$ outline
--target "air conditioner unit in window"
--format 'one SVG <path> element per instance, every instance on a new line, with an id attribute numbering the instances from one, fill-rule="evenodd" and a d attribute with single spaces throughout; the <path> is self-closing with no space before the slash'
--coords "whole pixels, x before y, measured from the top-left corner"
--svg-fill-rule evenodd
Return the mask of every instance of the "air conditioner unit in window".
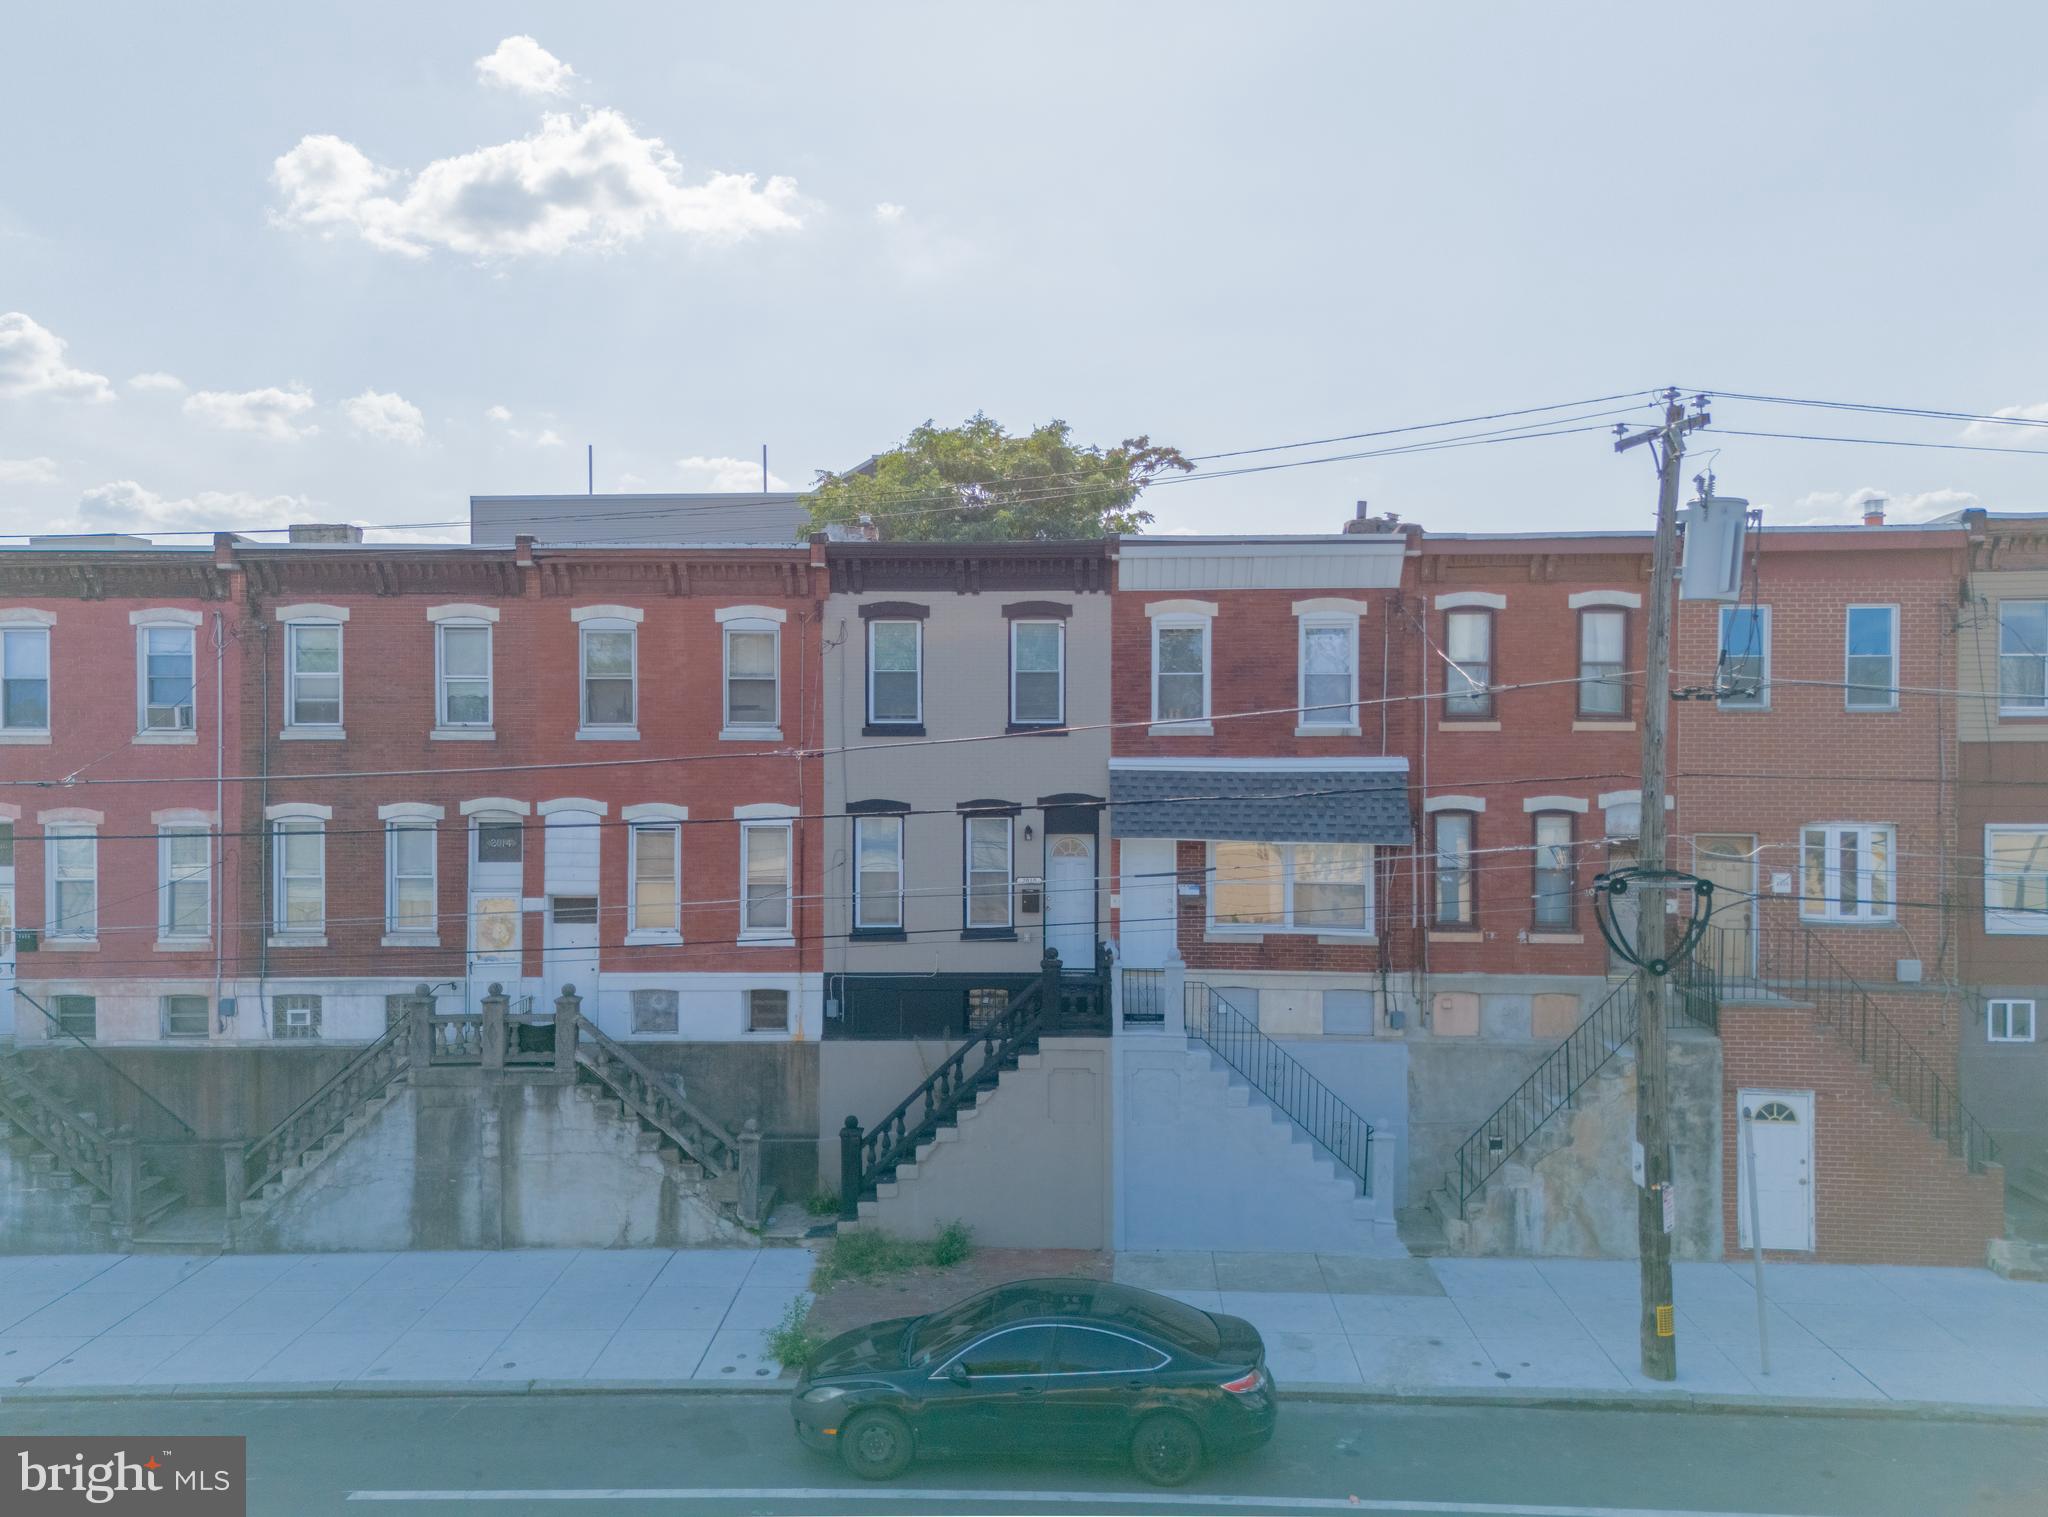
<path id="1" fill-rule="evenodd" d="M 146 729 L 153 731 L 188 731 L 194 728 L 194 712 L 190 706 L 166 706 L 152 705 L 146 709 Z"/>

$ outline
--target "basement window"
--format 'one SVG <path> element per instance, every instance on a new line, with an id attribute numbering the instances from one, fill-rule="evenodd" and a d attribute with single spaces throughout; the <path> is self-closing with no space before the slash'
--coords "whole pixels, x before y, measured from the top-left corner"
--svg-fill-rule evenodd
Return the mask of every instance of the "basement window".
<path id="1" fill-rule="evenodd" d="M 208 998 L 203 995 L 168 995 L 161 998 L 161 1023 L 162 1035 L 167 1038 L 206 1038 L 210 1029 L 210 1009 Z"/>
<path id="2" fill-rule="evenodd" d="M 51 997 L 52 1012 L 62 1035 L 91 1042 L 96 1036 L 96 998 L 90 995 L 64 994 Z"/>
<path id="3" fill-rule="evenodd" d="M 758 988 L 747 991 L 748 1031 L 784 1033 L 789 1030 L 789 992 L 785 989 Z"/>
<path id="4" fill-rule="evenodd" d="M 637 1034 L 675 1034 L 679 1028 L 678 992 L 670 987 L 632 990 L 632 1031 Z"/>
<path id="5" fill-rule="evenodd" d="M 310 1039 L 320 1037 L 322 999 L 320 995 L 295 993 L 274 996 L 272 1000 L 273 1012 L 272 1036 L 277 1039 Z"/>

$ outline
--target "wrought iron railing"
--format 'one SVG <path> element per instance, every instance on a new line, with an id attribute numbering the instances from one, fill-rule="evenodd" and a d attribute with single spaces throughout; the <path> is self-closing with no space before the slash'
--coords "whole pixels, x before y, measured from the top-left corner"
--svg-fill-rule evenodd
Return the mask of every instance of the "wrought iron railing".
<path id="1" fill-rule="evenodd" d="M 1576 1093 L 1634 1037 L 1637 1025 L 1636 985 L 1633 979 L 1618 983 L 1497 1109 L 1474 1130 L 1457 1151 L 1456 1174 L 1445 1182 L 1453 1188 L 1460 1218 L 1472 1196 L 1531 1139 L 1537 1130 L 1571 1102 Z"/>
<path id="2" fill-rule="evenodd" d="M 995 1083 L 1002 1071 L 1041 1036 L 1046 1015 L 1045 986 L 1058 980 L 1044 975 L 1011 997 L 1007 1007 L 947 1058 L 889 1113 L 863 1133 L 857 1118 L 849 1116 L 841 1137 L 841 1218 L 856 1218 L 860 1198 L 873 1196 L 878 1185 L 884 1181 L 968 1101 Z"/>
<path id="3" fill-rule="evenodd" d="M 1187 981 L 1184 1005 L 1188 1035 L 1202 1041 L 1326 1152 L 1360 1181 L 1365 1195 L 1372 1195 L 1372 1125 L 1315 1075 L 1204 982 Z"/>
<path id="4" fill-rule="evenodd" d="M 429 1013 L 423 1008 L 406 1012 L 393 1021 L 379 1039 L 363 1049 L 263 1136 L 247 1144 L 243 1156 L 244 1195 L 253 1197 L 373 1099 L 382 1095 L 410 1066 L 414 1018 Z"/>
<path id="5" fill-rule="evenodd" d="M 741 1148 L 735 1135 L 691 1103 L 668 1081 L 598 1029 L 592 1020 L 578 1014 L 575 1025 L 577 1063 L 642 1118 L 668 1136 L 714 1179 L 738 1174 Z"/>
<path id="6" fill-rule="evenodd" d="M 1922 1049 L 1881 1010 L 1872 994 L 1848 969 L 1823 938 L 1810 927 L 1712 929 L 1702 946 L 1710 963 L 1719 965 L 1723 999 L 1796 1000 L 1813 1005 L 1815 1019 L 1842 1040 L 1880 1083 L 1959 1158 L 1974 1170 L 1997 1159 L 1996 1144 L 1984 1127 L 1962 1104 L 1954 1087 Z"/>
<path id="7" fill-rule="evenodd" d="M 1156 1024 L 1165 1022 L 1166 992 L 1165 970 L 1156 968 L 1123 968 L 1120 972 L 1121 1005 L 1122 1019 L 1127 1024 Z"/>

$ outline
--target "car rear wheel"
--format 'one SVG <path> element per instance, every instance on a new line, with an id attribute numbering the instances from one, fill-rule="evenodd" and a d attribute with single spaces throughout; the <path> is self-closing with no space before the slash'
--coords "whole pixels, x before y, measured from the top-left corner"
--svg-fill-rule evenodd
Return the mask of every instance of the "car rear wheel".
<path id="1" fill-rule="evenodd" d="M 1131 1447 L 1133 1467 L 1143 1479 L 1158 1486 L 1177 1486 L 1192 1478 L 1201 1465 L 1203 1451 L 1201 1439 L 1195 1428 L 1181 1417 L 1161 1413 L 1149 1417 L 1136 1428 Z"/>
<path id="2" fill-rule="evenodd" d="M 913 1448 L 910 1430 L 901 1418 L 887 1410 L 859 1412 L 843 1426 L 839 1434 L 842 1457 L 851 1471 L 865 1480 L 887 1480 L 899 1475 L 912 1462 Z"/>

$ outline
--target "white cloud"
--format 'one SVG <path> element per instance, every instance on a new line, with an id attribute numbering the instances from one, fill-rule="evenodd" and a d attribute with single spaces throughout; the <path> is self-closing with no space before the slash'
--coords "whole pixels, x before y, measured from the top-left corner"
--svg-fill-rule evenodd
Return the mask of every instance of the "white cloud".
<path id="1" fill-rule="evenodd" d="M 363 393 L 341 402 L 341 410 L 358 432 L 370 437 L 412 445 L 420 443 L 424 437 L 424 419 L 421 410 L 396 393 L 380 393 L 368 388 Z"/>
<path id="2" fill-rule="evenodd" d="M 687 489 L 714 492 L 752 492 L 761 490 L 761 466 L 759 461 L 720 456 L 692 456 L 675 460 L 675 467 L 683 477 Z M 791 487 L 771 472 L 768 477 L 770 490 L 786 490 Z"/>
<path id="3" fill-rule="evenodd" d="M 54 482 L 59 476 L 56 461 L 43 455 L 21 459 L 0 458 L 0 484 L 37 484 Z"/>
<path id="4" fill-rule="evenodd" d="M 512 441 L 537 447 L 554 447 L 563 445 L 563 439 L 552 429 L 544 428 L 536 435 L 530 428 L 513 425 L 514 413 L 504 405 L 493 405 L 485 411 L 486 418 L 504 429 L 504 435 Z"/>
<path id="5" fill-rule="evenodd" d="M 679 161 L 660 139 L 641 135 L 615 110 L 599 109 L 577 116 L 548 112 L 532 136 L 433 161 L 409 178 L 375 164 L 354 145 L 331 135 L 309 136 L 274 162 L 273 181 L 285 201 L 274 220 L 330 236 L 351 232 L 378 249 L 421 258 L 438 249 L 479 257 L 552 256 L 577 248 L 613 249 L 663 230 L 700 242 L 730 242 L 802 226 L 795 182 L 778 175 L 761 184 L 753 174 L 714 173 L 698 184 L 685 183 Z"/>
<path id="6" fill-rule="evenodd" d="M 105 376 L 71 367 L 63 357 L 67 343 L 24 313 L 11 311 L 0 314 L 0 396 L 19 397 L 46 394 L 62 399 L 97 402 L 114 400 L 115 392 Z"/>
<path id="7" fill-rule="evenodd" d="M 1966 425 L 1961 434 L 1964 439 L 1977 443 L 1994 442 L 2003 446 L 2026 446 L 2048 445 L 2048 425 L 2033 426 L 2005 425 L 1994 422 L 1978 421 Z M 1995 416 L 2048 424 L 2048 402 L 2002 407 L 1991 413 Z"/>
<path id="8" fill-rule="evenodd" d="M 320 508 L 306 497 L 290 495 L 261 496 L 248 491 L 201 491 L 187 497 L 167 498 L 131 480 L 118 480 L 89 489 L 82 493 L 74 518 L 53 524 L 49 530 L 139 533 L 210 531 L 282 526 L 296 520 L 318 519 Z"/>
<path id="9" fill-rule="evenodd" d="M 501 425 L 509 425 L 512 420 L 512 412 L 502 405 L 493 405 L 486 410 L 485 415 L 487 419 Z"/>
<path id="10" fill-rule="evenodd" d="M 487 85 L 532 95 L 559 96 L 566 92 L 570 80 L 575 77 L 573 69 L 547 51 L 531 36 L 522 34 L 504 38 L 491 54 L 476 60 L 475 65 L 480 80 Z"/>
<path id="11" fill-rule="evenodd" d="M 127 383 L 129 388 L 136 390 L 175 393 L 183 392 L 187 387 L 178 376 L 162 371 L 150 371 L 131 376 Z"/>
<path id="12" fill-rule="evenodd" d="M 564 445 L 563 439 L 552 429 L 545 429 L 533 440 L 536 447 L 556 447 Z"/>
<path id="13" fill-rule="evenodd" d="M 874 207 L 873 218 L 876 222 L 887 225 L 896 223 L 902 220 L 906 213 L 906 208 L 898 203 L 882 202 Z"/>
<path id="14" fill-rule="evenodd" d="M 291 440 L 316 434 L 319 429 L 309 421 L 300 420 L 315 407 L 314 397 L 302 386 L 294 385 L 287 389 L 269 387 L 243 392 L 200 391 L 186 398 L 182 408 L 186 414 L 222 430 L 257 432 L 274 439 Z"/>
<path id="15" fill-rule="evenodd" d="M 1868 486 L 1849 491 L 1808 492 L 1788 508 L 1794 519 L 1785 525 L 1823 525 L 1861 522 L 1867 501 L 1884 500 L 1886 520 L 1894 524 L 1918 522 L 1981 504 L 1978 496 L 1971 492 L 1949 488 L 1899 495 Z M 1766 506 L 1766 522 L 1776 513 Z"/>

